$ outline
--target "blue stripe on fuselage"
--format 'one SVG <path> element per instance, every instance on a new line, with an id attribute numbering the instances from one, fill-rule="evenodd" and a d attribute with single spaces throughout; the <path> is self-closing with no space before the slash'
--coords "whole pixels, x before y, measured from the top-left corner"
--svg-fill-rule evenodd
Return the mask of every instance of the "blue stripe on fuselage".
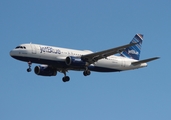
<path id="1" fill-rule="evenodd" d="M 61 68 L 63 69 L 80 70 L 84 71 L 86 69 L 83 67 L 75 67 L 66 65 L 65 61 L 60 61 L 50 60 L 39 58 L 26 57 L 16 56 L 11 56 L 14 58 L 21 61 L 27 62 L 31 61 L 32 63 L 43 64 L 51 65 L 57 68 L 61 69 Z M 94 66 L 89 66 L 88 69 L 92 71 L 101 72 L 118 72 L 122 70 L 120 70 L 114 69 L 102 67 Z"/>

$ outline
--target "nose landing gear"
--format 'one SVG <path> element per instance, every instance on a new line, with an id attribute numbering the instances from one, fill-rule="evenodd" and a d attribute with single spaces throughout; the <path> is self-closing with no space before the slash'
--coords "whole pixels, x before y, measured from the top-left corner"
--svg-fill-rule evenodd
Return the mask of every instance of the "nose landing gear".
<path id="1" fill-rule="evenodd" d="M 31 64 L 32 64 L 30 60 L 28 63 L 29 69 L 28 67 L 27 72 L 31 72 Z"/>

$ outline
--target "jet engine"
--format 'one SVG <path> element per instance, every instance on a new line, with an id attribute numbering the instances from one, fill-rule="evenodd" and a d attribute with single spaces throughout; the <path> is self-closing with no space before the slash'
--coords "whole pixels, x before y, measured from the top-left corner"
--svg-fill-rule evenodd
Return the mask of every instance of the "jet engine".
<path id="1" fill-rule="evenodd" d="M 80 57 L 69 56 L 65 58 L 67 59 L 65 61 L 67 65 L 73 66 L 78 67 L 76 66 L 80 67 L 81 66 L 85 66 L 86 62 L 82 61 Z"/>
<path id="2" fill-rule="evenodd" d="M 38 65 L 40 66 L 36 66 L 34 69 L 35 74 L 43 76 L 56 76 L 57 75 L 57 71 L 56 70 L 52 68 L 47 65 Z"/>

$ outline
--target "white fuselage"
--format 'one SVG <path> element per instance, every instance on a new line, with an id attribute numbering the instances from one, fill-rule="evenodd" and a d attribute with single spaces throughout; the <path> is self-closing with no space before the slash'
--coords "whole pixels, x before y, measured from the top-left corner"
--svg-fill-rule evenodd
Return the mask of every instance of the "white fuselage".
<path id="1" fill-rule="evenodd" d="M 68 49 L 64 48 L 49 46 L 45 45 L 33 44 L 29 43 L 31 44 L 22 44 L 23 48 L 21 47 L 17 47 L 10 52 L 10 55 L 16 59 L 27 62 L 31 61 L 33 63 L 44 64 L 54 66 L 60 70 L 62 69 L 73 70 L 83 70 L 83 68 L 74 68 L 66 65 L 65 63 L 66 57 L 71 56 L 75 56 L 80 57 L 87 54 L 93 53 L 92 51 L 86 50 L 83 51 L 81 50 Z M 114 55 L 101 59 L 94 63 L 89 66 L 89 69 L 92 71 L 105 72 L 111 72 L 127 70 L 135 69 L 148 66 L 147 65 L 147 63 L 143 63 L 138 65 L 133 65 L 130 63 L 137 61 L 137 60 L 132 59 L 120 56 L 114 56 Z"/>

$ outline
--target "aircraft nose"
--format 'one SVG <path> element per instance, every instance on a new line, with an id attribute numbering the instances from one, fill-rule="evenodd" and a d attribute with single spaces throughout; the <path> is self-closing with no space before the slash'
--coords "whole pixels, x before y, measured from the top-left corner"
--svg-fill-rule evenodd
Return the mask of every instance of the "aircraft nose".
<path id="1" fill-rule="evenodd" d="M 13 54 L 12 49 L 9 54 L 10 54 L 11 57 Z"/>
<path id="2" fill-rule="evenodd" d="M 10 54 L 11 58 L 12 57 L 15 55 L 15 51 L 13 50 L 11 50 L 9 54 Z"/>

